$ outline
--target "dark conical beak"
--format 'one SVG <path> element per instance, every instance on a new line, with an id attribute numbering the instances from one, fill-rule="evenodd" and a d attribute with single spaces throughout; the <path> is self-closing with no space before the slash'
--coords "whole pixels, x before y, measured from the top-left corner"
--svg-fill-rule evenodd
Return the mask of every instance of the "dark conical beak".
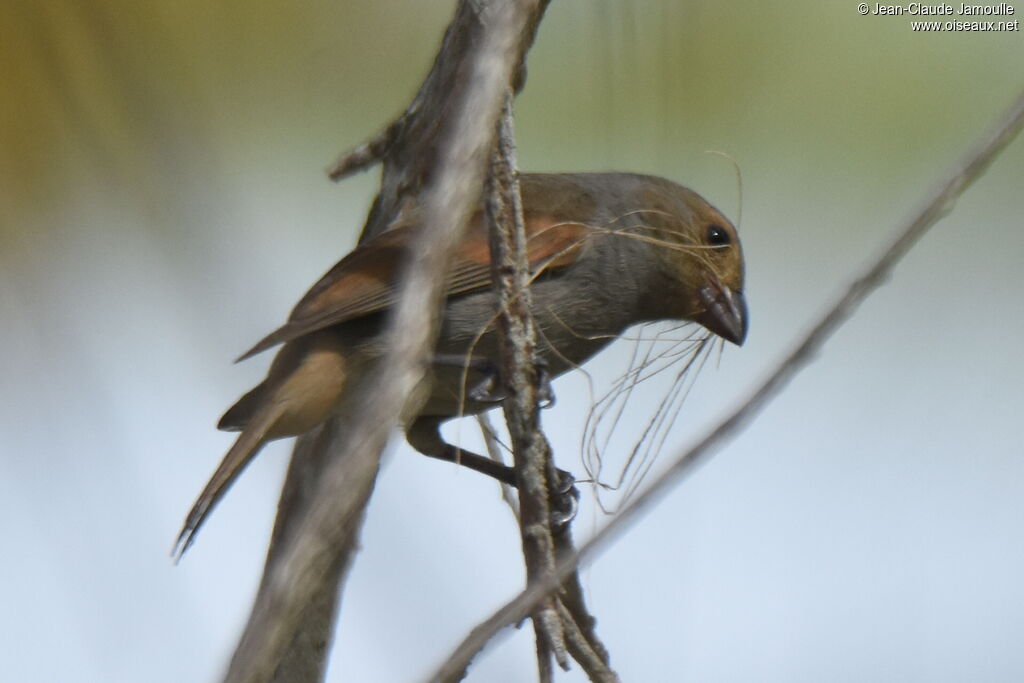
<path id="1" fill-rule="evenodd" d="M 748 326 L 748 314 L 746 302 L 742 292 L 733 290 L 722 284 L 714 275 L 709 275 L 707 284 L 700 289 L 698 293 L 705 310 L 693 319 L 715 334 L 737 345 L 742 345 L 747 334 Z"/>

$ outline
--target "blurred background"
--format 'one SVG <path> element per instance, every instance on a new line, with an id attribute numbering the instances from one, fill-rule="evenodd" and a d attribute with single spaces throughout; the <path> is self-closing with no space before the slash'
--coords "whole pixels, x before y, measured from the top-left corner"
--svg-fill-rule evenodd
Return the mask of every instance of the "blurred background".
<path id="1" fill-rule="evenodd" d="M 213 428 L 222 411 L 264 375 L 267 355 L 236 366 L 230 360 L 283 320 L 298 296 L 353 245 L 377 183 L 377 170 L 335 185 L 322 172 L 338 153 L 366 139 L 404 108 L 429 66 L 455 2 L 129 2 L 125 0 L 0 2 L 0 523 L 5 549 L 0 568 L 0 678 L 12 681 L 218 681 L 255 594 L 290 443 L 275 443 L 245 472 L 177 568 L 167 556 L 184 514 L 233 438 Z M 751 425 L 583 575 L 617 672 L 629 681 L 1016 681 L 1024 678 L 1024 450 L 1020 439 L 1024 141 L 1018 141 L 964 197 L 808 369 Z M 748 262 L 749 339 L 703 369 L 660 459 L 662 465 L 746 394 L 990 125 L 1024 85 L 1024 42 L 1018 33 L 916 33 L 907 17 L 860 16 L 854 1 L 790 3 L 554 0 L 529 59 L 529 83 L 518 105 L 519 162 L 527 170 L 629 170 L 664 175 L 700 191 L 740 223 Z M 329 680 L 414 681 L 441 660 L 470 627 L 518 590 L 523 576 L 516 526 L 490 482 L 395 444 L 387 457 L 343 604 Z M 544 415 L 561 467 L 580 473 L 580 441 L 589 400 L 587 378 L 578 373 L 554 384 L 560 402 Z M 535 676 L 531 628 L 492 644 L 475 666 L 470 681 L 525 681 Z M 588 365 L 597 391 L 609 386 L 631 351 L 624 342 Z M 642 388 L 630 401 L 626 438 L 655 410 L 664 392 Z M 581 538 L 604 522 L 588 489 L 576 529 Z M 472 447 L 478 430 L 468 422 L 449 433 Z M 730 162 L 705 150 L 729 153 L 743 170 L 742 194 Z"/>

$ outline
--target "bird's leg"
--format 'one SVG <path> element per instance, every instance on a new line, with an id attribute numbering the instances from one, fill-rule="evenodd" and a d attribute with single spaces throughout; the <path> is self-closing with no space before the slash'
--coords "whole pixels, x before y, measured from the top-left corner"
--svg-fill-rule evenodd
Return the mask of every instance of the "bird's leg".
<path id="1" fill-rule="evenodd" d="M 435 458 L 456 463 L 487 475 L 513 487 L 517 487 L 518 482 L 514 468 L 500 463 L 492 459 L 467 450 L 455 447 L 444 440 L 439 431 L 440 425 L 448 417 L 422 416 L 414 421 L 406 431 L 406 438 L 410 445 L 422 454 Z M 557 479 L 552 484 L 552 522 L 556 528 L 562 527 L 574 518 L 578 509 L 579 492 L 575 485 L 575 478 L 568 472 L 557 468 Z"/>
<path id="2" fill-rule="evenodd" d="M 469 369 L 483 375 L 483 379 L 467 392 L 468 397 L 475 402 L 484 403 L 499 403 L 509 396 L 496 364 L 484 357 L 462 356 L 455 354 L 434 354 L 433 363 L 437 365 Z M 538 358 L 535 363 L 537 374 L 537 404 L 543 409 L 554 406 L 555 400 L 546 361 Z"/>
<path id="3" fill-rule="evenodd" d="M 517 486 L 516 475 L 514 469 L 487 457 L 454 446 L 444 441 L 439 430 L 441 422 L 447 418 L 431 417 L 418 417 L 406 431 L 407 442 L 419 452 L 430 457 L 456 463 L 487 475 L 513 487 Z"/>

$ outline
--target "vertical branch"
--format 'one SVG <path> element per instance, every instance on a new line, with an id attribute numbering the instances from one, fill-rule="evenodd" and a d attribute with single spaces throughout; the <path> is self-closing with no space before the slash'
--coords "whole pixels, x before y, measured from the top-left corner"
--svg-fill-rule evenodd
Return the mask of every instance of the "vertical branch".
<path id="1" fill-rule="evenodd" d="M 552 579 L 557 559 L 574 554 L 570 525 L 552 526 L 552 503 L 564 502 L 565 494 L 556 491 L 561 488 L 560 473 L 556 470 L 549 443 L 541 431 L 538 406 L 538 368 L 536 362 L 536 333 L 531 315 L 530 278 L 522 203 L 517 174 L 511 97 L 509 93 L 499 125 L 496 148 L 492 164 L 487 207 L 491 228 L 492 275 L 498 300 L 501 353 L 501 374 L 509 395 L 504 407 L 513 449 L 519 489 L 519 519 L 528 584 L 548 584 Z M 608 653 L 594 631 L 596 622 L 586 608 L 578 575 L 574 571 L 564 579 L 562 591 L 540 603 L 532 615 L 536 632 L 540 681 L 551 679 L 550 655 L 554 655 L 561 667 L 567 668 L 567 651 L 578 661 L 593 681 L 618 681 L 617 675 L 609 668 Z"/>
<path id="2" fill-rule="evenodd" d="M 530 311 L 531 299 L 528 287 L 529 271 L 522 203 L 517 175 L 511 104 L 512 94 L 508 92 L 499 122 L 496 149 L 492 162 L 487 207 L 489 221 L 492 270 L 499 310 L 497 321 L 501 350 L 500 373 L 509 395 L 503 405 L 512 443 L 520 503 L 520 527 L 528 583 L 543 582 L 553 575 L 555 563 L 554 543 L 550 529 L 551 511 L 549 495 L 555 475 L 550 446 L 539 427 L 538 394 L 538 369 L 536 363 L 536 333 Z M 555 597 L 540 605 L 533 615 L 541 680 L 549 680 L 551 673 L 548 658 L 552 653 L 564 669 L 568 666 L 561 626 L 555 607 Z"/>

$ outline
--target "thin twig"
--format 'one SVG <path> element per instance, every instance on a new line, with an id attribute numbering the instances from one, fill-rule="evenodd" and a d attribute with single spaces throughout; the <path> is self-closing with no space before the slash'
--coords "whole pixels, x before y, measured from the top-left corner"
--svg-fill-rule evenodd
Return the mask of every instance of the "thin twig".
<path id="1" fill-rule="evenodd" d="M 560 601 L 556 607 L 564 625 L 566 643 L 570 653 L 586 673 L 591 680 L 600 683 L 619 683 L 619 677 L 608 665 L 607 653 L 595 648 L 588 636 L 579 625 L 575 615 Z"/>
<path id="2" fill-rule="evenodd" d="M 557 605 L 559 615 L 562 620 L 568 651 L 593 680 L 609 683 L 619 681 L 616 675 L 609 667 L 609 653 L 596 634 L 596 620 L 590 613 L 586 605 L 578 572 L 571 572 L 563 582 Z M 496 433 L 487 413 L 479 413 L 477 417 L 489 456 L 497 462 L 505 464 Z M 556 558 L 563 558 L 575 552 L 569 527 L 567 526 L 554 535 Z M 519 508 L 513 487 L 500 483 L 503 498 L 518 522 Z"/>
<path id="3" fill-rule="evenodd" d="M 398 135 L 408 115 L 404 114 L 368 141 L 350 150 L 342 155 L 327 168 L 327 175 L 331 180 L 339 181 L 355 173 L 366 169 L 385 158 L 386 154 Z"/>
<path id="4" fill-rule="evenodd" d="M 559 562 L 556 576 L 545 585 L 530 586 L 473 629 L 438 670 L 443 672 L 474 656 L 499 630 L 522 619 L 577 566 L 591 561 L 669 492 L 726 441 L 734 436 L 783 389 L 793 377 L 813 360 L 828 339 L 853 313 L 861 302 L 887 280 L 894 267 L 930 227 L 950 211 L 954 202 L 988 167 L 996 157 L 1024 127 L 1024 93 L 1021 93 L 994 130 L 954 171 L 948 181 L 938 187 L 911 221 L 896 233 L 889 247 L 847 286 L 846 291 L 795 346 L 753 393 L 693 447 L 679 455 L 671 466 L 574 554 Z"/>
<path id="5" fill-rule="evenodd" d="M 589 652 L 585 653 L 588 659 L 591 651 L 605 666 L 600 670 L 602 680 L 619 680 L 609 667 L 610 657 L 607 649 L 597 635 L 596 630 L 597 619 L 590 613 L 585 600 L 582 585 L 578 571 L 575 569 L 563 575 L 558 599 L 571 618 L 572 623 L 571 628 L 580 634 L 589 648 Z M 554 535 L 557 561 L 559 565 L 567 558 L 573 557 L 577 553 L 572 540 L 571 528 L 567 525 Z M 589 672 L 592 666 L 578 656 L 570 642 L 570 654 Z"/>
<path id="6" fill-rule="evenodd" d="M 496 432 L 487 412 L 478 413 L 476 418 L 481 430 L 489 457 L 496 462 L 506 465 L 505 460 L 502 456 L 498 438 Z M 519 504 L 513 487 L 503 482 L 498 482 L 503 500 L 509 507 L 518 523 L 519 517 Z"/>
<path id="7" fill-rule="evenodd" d="M 538 406 L 538 372 L 536 362 L 536 334 L 530 310 L 531 298 L 528 283 L 530 277 L 522 203 L 517 175 L 512 112 L 512 93 L 509 89 L 497 128 L 496 145 L 492 160 L 487 206 L 490 229 L 491 268 L 497 301 L 501 376 L 509 396 L 503 404 L 512 444 L 519 498 L 521 536 L 528 583 L 547 581 L 555 570 L 555 549 L 551 528 L 550 493 L 555 472 L 549 443 L 541 431 Z M 561 622 L 555 608 L 556 596 L 540 604 L 532 616 L 537 637 L 538 672 L 542 681 L 551 678 L 549 657 L 553 655 L 563 669 L 569 667 Z"/>

